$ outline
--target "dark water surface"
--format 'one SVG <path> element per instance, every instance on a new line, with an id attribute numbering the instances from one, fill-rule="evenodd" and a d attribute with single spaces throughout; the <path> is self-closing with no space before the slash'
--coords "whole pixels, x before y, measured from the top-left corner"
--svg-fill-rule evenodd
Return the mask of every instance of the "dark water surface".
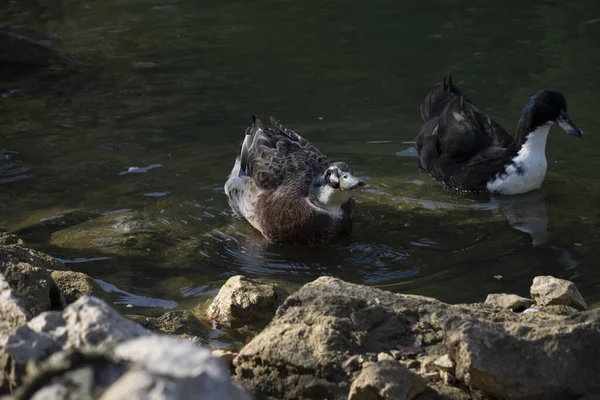
<path id="1" fill-rule="evenodd" d="M 238 274 L 298 285 L 325 274 L 394 291 L 427 295 L 451 302 L 482 301 L 488 292 L 526 293 L 534 275 L 548 274 L 576 281 L 589 304 L 600 302 L 600 167 L 597 105 L 600 89 L 600 3 L 585 1 L 442 1 L 207 1 L 185 0 L 7 0 L 1 8 L 0 25 L 23 25 L 62 37 L 62 49 L 76 59 L 78 66 L 34 72 L 1 70 L 0 86 L 0 224 L 25 240 L 99 280 L 121 306 L 133 305 L 136 313 L 153 313 L 176 307 L 188 307 L 215 293 L 227 277 Z M 222 188 L 251 115 L 274 116 L 310 140 L 332 158 L 347 161 L 357 175 L 365 176 L 369 186 L 357 194 L 358 203 L 354 237 L 340 244 L 302 248 L 265 245 L 246 223 L 232 219 Z M 564 92 L 572 118 L 586 134 L 578 140 L 553 127 L 547 150 L 549 169 L 543 191 L 507 198 L 461 195 L 445 189 L 416 169 L 416 158 L 406 153 L 420 126 L 419 105 L 425 94 L 447 71 L 478 106 L 512 131 L 522 108 L 533 91 L 547 87 Z"/>

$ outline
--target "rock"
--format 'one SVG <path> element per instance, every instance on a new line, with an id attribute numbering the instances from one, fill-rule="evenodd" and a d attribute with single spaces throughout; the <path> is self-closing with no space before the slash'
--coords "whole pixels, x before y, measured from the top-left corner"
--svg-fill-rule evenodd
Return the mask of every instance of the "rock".
<path id="1" fill-rule="evenodd" d="M 549 305 L 547 306 L 540 307 L 538 311 L 544 312 L 546 313 L 566 316 L 575 314 L 581 311 L 569 306 L 563 305 Z"/>
<path id="2" fill-rule="evenodd" d="M 452 361 L 449 357 L 448 354 L 446 354 L 441 357 L 435 360 L 433 363 L 436 367 L 447 370 L 451 370 L 455 367 Z"/>
<path id="3" fill-rule="evenodd" d="M 459 305 L 453 306 L 422 296 L 395 294 L 373 288 L 351 284 L 329 277 L 322 277 L 303 286 L 300 290 L 289 296 L 277 311 L 275 316 L 266 328 L 241 350 L 235 361 L 237 378 L 248 387 L 261 395 L 287 399 L 347 399 L 352 381 L 352 373 L 360 368 L 358 360 L 375 361 L 378 353 L 396 351 L 402 362 L 415 372 L 420 372 L 420 360 L 430 357 L 432 361 L 447 353 L 443 343 L 443 326 L 452 316 L 462 316 L 500 322 L 511 321 L 525 321 L 530 322 L 560 320 L 564 317 L 543 313 L 518 314 L 481 305 Z"/>
<path id="4" fill-rule="evenodd" d="M 450 357 L 456 365 L 456 377 L 475 389 L 479 389 L 494 397 L 505 399 L 553 399 L 580 398 L 586 395 L 592 396 L 600 393 L 600 382 L 597 378 L 600 374 L 600 309 L 553 321 L 549 321 L 543 324 L 530 324 L 510 322 L 496 323 L 461 317 L 452 318 L 447 323 L 444 341 Z"/>
<path id="5" fill-rule="evenodd" d="M 110 348 L 125 340 L 137 337 L 150 335 L 150 332 L 139 325 L 123 317 L 110 306 L 99 299 L 88 296 L 84 296 L 65 308 L 63 312 L 46 312 L 34 318 L 26 324 L 16 329 L 0 340 L 0 348 L 3 349 L 0 360 L 3 373 L 1 387 L 13 388 L 21 381 L 27 362 L 31 361 L 38 362 L 46 359 L 49 355 L 58 351 L 72 349 L 95 349 Z"/>
<path id="6" fill-rule="evenodd" d="M 13 245 L 23 245 L 23 241 L 15 235 L 0 230 L 0 246 Z"/>
<path id="7" fill-rule="evenodd" d="M 586 310 L 587 306 L 575 284 L 571 282 L 550 276 L 539 276 L 534 278 L 533 283 L 530 289 L 531 296 L 535 302 L 537 306 L 558 305 L 564 305 L 573 307 L 579 310 Z"/>
<path id="8" fill-rule="evenodd" d="M 228 366 L 232 366 L 233 365 L 233 361 L 237 355 L 239 354 L 228 350 L 217 349 L 212 351 L 213 356 L 214 356 L 223 360 Z"/>
<path id="9" fill-rule="evenodd" d="M 106 292 L 89 276 L 80 272 L 68 271 L 52 271 L 51 274 L 52 278 L 64 296 L 67 304 L 71 304 L 81 297 L 85 295 L 93 296 L 101 299 L 107 303 L 112 305 L 112 301 Z"/>
<path id="10" fill-rule="evenodd" d="M 533 300 L 525 298 L 512 294 L 489 294 L 484 303 L 495 307 L 516 312 L 521 312 L 527 309 L 533 305 Z"/>
<path id="11" fill-rule="evenodd" d="M 375 400 L 379 399 L 386 400 L 409 400 L 414 398 L 425 390 L 426 386 L 425 380 L 420 376 L 412 372 L 397 361 L 386 360 L 375 363 L 367 363 L 352 384 L 348 400 Z"/>
<path id="12" fill-rule="evenodd" d="M 195 317 L 192 312 L 185 310 L 178 310 L 165 313 L 160 318 L 154 318 L 146 317 L 142 323 L 143 326 L 150 330 L 179 336 L 183 338 L 195 340 L 199 342 L 206 343 L 210 334 L 210 328 Z"/>
<path id="13" fill-rule="evenodd" d="M 394 357 L 393 358 L 390 354 L 383 352 L 382 352 L 377 355 L 377 361 L 396 361 Z"/>
<path id="14" fill-rule="evenodd" d="M 152 335 L 130 340 L 119 344 L 113 351 L 93 352 L 79 350 L 59 353 L 51 357 L 42 366 L 15 395 L 15 400 L 26 399 L 47 399 L 52 398 L 75 399 L 123 400 L 138 399 L 162 399 L 177 400 L 182 399 L 248 400 L 252 399 L 242 388 L 231 382 L 227 369 L 222 361 L 211 355 L 210 351 L 188 341 L 160 335 Z"/>
<path id="15" fill-rule="evenodd" d="M 225 283 L 208 309 L 208 317 L 225 327 L 238 328 L 248 325 L 259 327 L 266 325 L 273 317 L 277 308 L 284 300 L 286 295 L 284 291 L 275 284 L 259 282 L 238 275 L 230 278 Z"/>
<path id="16" fill-rule="evenodd" d="M 57 38 L 48 36 L 29 28 L 13 27 L 5 27 L 0 27 L 0 64 L 4 64 L 20 66 L 40 67 L 50 65 L 57 62 L 65 61 L 65 57 L 61 53 L 56 47 L 58 43 Z"/>
<path id="17" fill-rule="evenodd" d="M 64 298 L 52 278 L 47 268 L 56 266 L 61 267 L 62 265 L 47 255 L 15 245 L 0 246 L 0 288 L 2 301 L 0 305 L 0 332 L 5 332 L 20 326 L 26 321 L 43 312 L 51 310 L 61 310 L 65 304 Z"/>

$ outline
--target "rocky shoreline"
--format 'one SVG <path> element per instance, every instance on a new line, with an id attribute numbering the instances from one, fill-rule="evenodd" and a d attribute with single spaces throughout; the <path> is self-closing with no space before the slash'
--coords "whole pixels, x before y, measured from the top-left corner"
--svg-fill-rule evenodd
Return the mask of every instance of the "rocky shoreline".
<path id="1" fill-rule="evenodd" d="M 259 282 L 239 276 L 230 278 L 210 305 L 169 312 L 158 318 L 126 317 L 118 313 L 103 290 L 87 275 L 69 270 L 54 258 L 29 248 L 16 236 L 0 231 L 0 357 L 2 368 L 0 395 L 7 399 L 116 399 L 127 398 L 176 399 L 402 399 L 596 399 L 600 390 L 600 325 L 600 310 L 587 310 L 586 303 L 573 283 L 548 276 L 534 278 L 529 299 L 510 294 L 490 294 L 484 303 L 451 305 L 427 297 L 397 294 L 324 276 L 289 294 L 275 284 Z M 226 328 L 248 339 L 241 349 L 210 349 L 209 337 L 213 327 Z"/>

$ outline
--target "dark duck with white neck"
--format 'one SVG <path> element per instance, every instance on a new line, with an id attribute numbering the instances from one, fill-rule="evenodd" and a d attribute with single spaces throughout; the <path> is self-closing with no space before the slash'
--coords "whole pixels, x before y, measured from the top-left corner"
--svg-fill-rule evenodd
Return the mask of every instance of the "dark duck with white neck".
<path id="1" fill-rule="evenodd" d="M 454 85 L 451 76 L 448 81 L 444 78 L 443 82 L 429 93 L 421 105 L 421 113 L 424 123 L 416 140 L 420 168 L 424 169 L 436 180 L 449 187 L 465 192 L 487 192 L 510 195 L 524 193 L 540 188 L 546 174 L 547 164 L 545 153 L 546 141 L 551 125 L 556 124 L 568 134 L 579 137 L 583 132 L 575 126 L 568 115 L 565 98 L 560 92 L 544 89 L 532 96 L 523 110 L 517 125 L 516 136 L 512 136 L 497 123 L 476 108 L 464 94 Z"/>

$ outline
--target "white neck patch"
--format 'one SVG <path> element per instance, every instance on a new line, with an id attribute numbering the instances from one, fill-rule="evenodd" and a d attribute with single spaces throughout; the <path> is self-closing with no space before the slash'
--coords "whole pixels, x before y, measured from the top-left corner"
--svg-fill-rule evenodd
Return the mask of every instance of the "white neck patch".
<path id="1" fill-rule="evenodd" d="M 487 190 L 494 193 L 510 195 L 524 193 L 540 188 L 545 177 L 547 166 L 545 154 L 546 143 L 551 124 L 547 123 L 537 128 L 527 136 L 525 142 L 510 164 L 505 167 L 505 171 L 496 175 L 487 185 Z"/>
<path id="2" fill-rule="evenodd" d="M 323 185 L 320 189 L 316 198 L 316 202 L 314 203 L 309 200 L 309 204 L 320 211 L 328 213 L 341 218 L 342 214 L 341 206 L 349 200 L 353 195 L 353 190 L 341 190 L 332 188 L 330 185 Z"/>

